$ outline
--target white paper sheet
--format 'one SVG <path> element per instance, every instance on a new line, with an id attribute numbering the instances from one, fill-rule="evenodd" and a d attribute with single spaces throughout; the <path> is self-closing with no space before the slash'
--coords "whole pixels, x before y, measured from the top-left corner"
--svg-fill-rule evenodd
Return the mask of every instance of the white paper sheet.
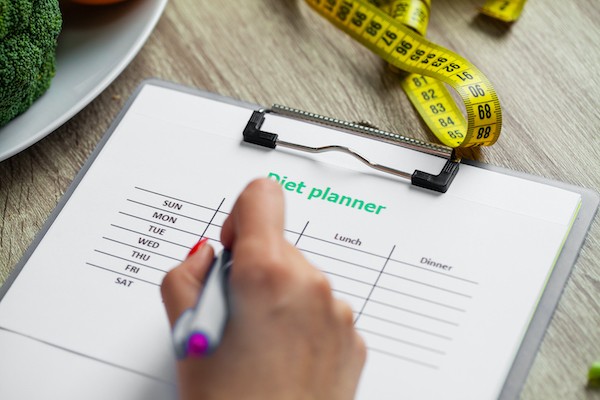
<path id="1" fill-rule="evenodd" d="M 580 203 L 580 194 L 463 164 L 448 193 L 440 194 L 410 186 L 407 182 L 371 170 L 351 158 L 340 154 L 310 155 L 282 149 L 268 150 L 241 143 L 241 133 L 252 110 L 149 84 L 144 87 L 0 303 L 0 398 L 92 398 L 89 391 L 105 387 L 107 395 L 97 398 L 134 399 L 176 397 L 174 360 L 169 328 L 158 288 L 166 272 L 177 264 L 203 234 L 218 248 L 219 230 L 240 191 L 251 179 L 276 174 L 282 179 L 286 198 L 286 237 L 329 277 L 336 295 L 348 301 L 355 312 L 356 327 L 365 338 L 369 352 L 357 399 L 494 399 L 498 395 Z M 269 117 L 264 128 L 281 134 L 282 140 L 345 143 L 402 169 L 439 170 L 444 160 L 387 144 L 383 145 L 290 119 Z M 45 384 L 27 385 L 43 375 Z M 77 376 L 77 384 L 64 377 Z"/>

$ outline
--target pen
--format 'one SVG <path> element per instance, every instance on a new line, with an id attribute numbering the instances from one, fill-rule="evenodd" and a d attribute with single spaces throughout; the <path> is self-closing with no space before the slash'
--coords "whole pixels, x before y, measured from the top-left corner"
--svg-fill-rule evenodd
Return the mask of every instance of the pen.
<path id="1" fill-rule="evenodd" d="M 229 314 L 228 287 L 227 281 L 232 262 L 231 252 L 223 249 L 214 259 L 210 267 L 202 290 L 194 308 L 187 309 L 177 320 L 173 329 L 173 342 L 178 359 L 182 359 L 188 356 L 198 357 L 210 354 L 216 349 L 220 342 Z"/>

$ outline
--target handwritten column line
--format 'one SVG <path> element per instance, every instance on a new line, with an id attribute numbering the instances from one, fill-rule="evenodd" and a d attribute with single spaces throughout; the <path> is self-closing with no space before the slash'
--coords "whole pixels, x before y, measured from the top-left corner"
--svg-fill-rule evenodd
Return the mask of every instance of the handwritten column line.
<path id="1" fill-rule="evenodd" d="M 384 263 L 375 281 L 371 287 L 371 288 L 361 308 L 354 321 L 355 326 L 356 325 L 364 310 L 367 304 L 368 303 L 373 292 L 377 286 L 380 279 L 386 266 L 392 255 L 394 251 L 396 246 L 394 245 L 393 245 L 391 250 Z"/>
<path id="2" fill-rule="evenodd" d="M 303 235 L 306 229 L 310 222 L 311 221 L 307 221 L 299 235 L 294 245 L 297 247 L 299 242 Z"/>
<path id="3" fill-rule="evenodd" d="M 211 226 L 212 222 L 218 213 L 224 202 L 226 198 L 223 198 L 220 203 L 216 210 L 214 212 L 210 220 L 206 226 L 200 237 L 205 237 L 205 235 L 210 226 Z"/>

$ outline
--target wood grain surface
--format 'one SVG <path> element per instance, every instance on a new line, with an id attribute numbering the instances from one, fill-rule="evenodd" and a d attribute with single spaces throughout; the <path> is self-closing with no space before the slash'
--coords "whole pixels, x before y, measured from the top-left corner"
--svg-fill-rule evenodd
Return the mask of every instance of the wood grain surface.
<path id="1" fill-rule="evenodd" d="M 300 0 L 209 1 L 205 0 L 171 0 L 151 37 L 136 58 L 116 80 L 86 108 L 46 138 L 0 164 L 0 283 L 4 282 L 132 91 L 144 78 L 157 77 L 263 105 L 278 103 L 348 120 L 366 119 L 377 123 L 380 128 L 428 140 L 434 140 L 402 92 L 396 76 L 386 68 L 382 61 L 329 24 Z M 600 5 L 597 0 L 561 1 L 529 1 L 520 20 L 510 26 L 479 15 L 476 9 L 484 0 L 433 0 L 428 38 L 466 57 L 487 75 L 500 95 L 504 120 L 502 138 L 492 147 L 464 153 L 469 158 L 598 190 L 600 186 Z M 585 388 L 588 365 L 600 356 L 600 225 L 596 217 L 524 387 L 522 399 L 600 399 L 600 392 Z"/>

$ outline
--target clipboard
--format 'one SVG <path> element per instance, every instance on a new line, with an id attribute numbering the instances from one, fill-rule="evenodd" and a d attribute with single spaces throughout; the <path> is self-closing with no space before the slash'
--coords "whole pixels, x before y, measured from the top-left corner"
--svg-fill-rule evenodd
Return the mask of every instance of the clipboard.
<path id="1" fill-rule="evenodd" d="M 518 396 L 556 306 L 598 207 L 599 197 L 594 191 L 534 176 L 480 163 L 462 160 L 463 164 L 495 172 L 502 175 L 512 176 L 577 193 L 581 196 L 579 210 L 566 240 L 532 316 L 518 350 L 499 393 L 499 399 L 512 399 Z M 107 144 L 119 128 L 121 123 L 144 88 L 149 87 L 162 88 L 221 103 L 252 110 L 252 115 L 246 126 L 245 131 L 255 129 L 250 134 L 262 135 L 260 119 L 264 117 L 264 109 L 259 106 L 172 83 L 159 80 L 152 79 L 143 82 L 130 99 L 75 179 L 73 183 L 63 197 L 37 237 L 0 291 L 0 306 L 8 296 L 19 277 L 38 249 L 39 245 L 49 233 L 52 226 L 74 194 L 90 169 L 98 159 Z M 460 173 L 456 161 L 451 158 L 451 151 L 445 165 L 450 164 L 452 168 L 444 179 L 446 183 L 441 185 L 441 189 L 449 189 L 453 178 Z M 0 332 L 12 332 L 11 328 L 5 327 L 0 314 Z M 33 339 L 41 343 L 59 348 L 49 340 Z M 266 139 L 269 143 L 273 143 L 274 137 L 267 132 Z M 423 144 L 419 143 L 417 148 L 422 148 Z M 76 350 L 67 350 L 77 354 Z M 434 188 L 437 192 L 445 192 Z M 436 196 L 446 196 L 445 193 Z M 353 130 L 358 127 L 350 126 Z"/>

